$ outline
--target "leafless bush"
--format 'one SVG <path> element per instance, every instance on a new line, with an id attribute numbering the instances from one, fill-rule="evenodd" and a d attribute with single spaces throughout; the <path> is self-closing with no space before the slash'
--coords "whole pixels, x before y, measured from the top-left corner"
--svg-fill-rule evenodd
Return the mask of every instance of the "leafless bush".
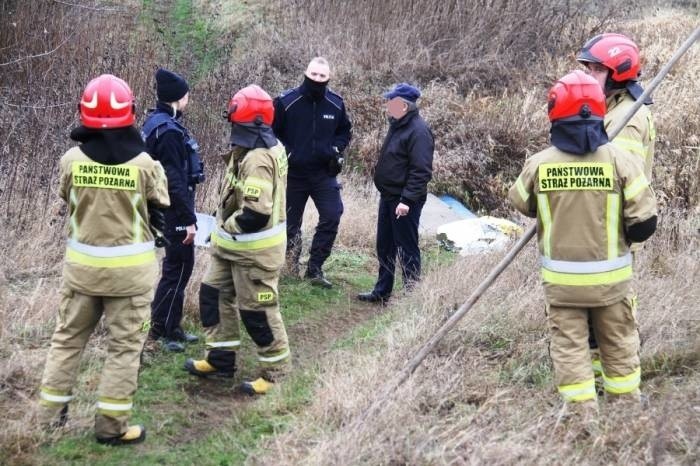
<path id="1" fill-rule="evenodd" d="M 356 71 L 351 75 L 365 80 L 370 76 L 388 81 L 401 77 L 425 82 L 434 80 L 452 79 L 458 83 L 460 90 L 469 90 L 476 85 L 485 91 L 495 91 L 507 85 L 521 83 L 526 74 L 532 79 L 532 65 L 540 62 L 542 53 L 554 53 L 577 46 L 590 34 L 604 27 L 614 12 L 619 17 L 625 9 L 625 2 L 558 1 L 554 2 L 538 1 L 528 3 L 526 7 L 520 2 L 511 0 L 488 0 L 471 2 L 422 0 L 373 2 L 369 0 L 343 1 L 296 0 L 292 2 L 280 2 L 277 11 L 284 17 L 279 21 L 288 36 L 302 35 L 306 53 L 312 54 L 319 50 L 333 51 L 333 59 Z"/>

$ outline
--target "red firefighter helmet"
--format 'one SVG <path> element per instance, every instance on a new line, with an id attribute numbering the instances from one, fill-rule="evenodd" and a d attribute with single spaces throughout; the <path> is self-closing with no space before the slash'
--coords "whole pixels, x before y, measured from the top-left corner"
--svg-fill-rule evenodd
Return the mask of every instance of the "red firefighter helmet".
<path id="1" fill-rule="evenodd" d="M 588 119 L 593 117 L 604 118 L 606 110 L 605 96 L 597 80 L 580 70 L 576 70 L 559 79 L 551 88 L 548 95 L 548 115 L 551 122 L 563 119 Z"/>
<path id="2" fill-rule="evenodd" d="M 271 126 L 274 118 L 274 110 L 273 101 L 269 94 L 258 86 L 253 84 L 246 87 L 237 92 L 229 102 L 227 112 L 229 121 L 233 123 L 248 123 L 263 124 Z"/>
<path id="3" fill-rule="evenodd" d="M 640 74 L 640 65 L 639 50 L 636 44 L 629 38 L 621 34 L 609 33 L 605 33 L 596 36 L 586 42 L 576 58 L 581 63 L 596 63 L 606 67 L 610 70 L 609 77 L 612 81 L 620 83 L 630 80 L 636 80 Z"/>
<path id="4" fill-rule="evenodd" d="M 90 128 L 105 129 L 126 127 L 135 123 L 135 107 L 133 94 L 127 83 L 118 77 L 108 74 L 103 74 L 89 82 L 84 91 L 79 105 L 80 119 L 84 126 Z"/>

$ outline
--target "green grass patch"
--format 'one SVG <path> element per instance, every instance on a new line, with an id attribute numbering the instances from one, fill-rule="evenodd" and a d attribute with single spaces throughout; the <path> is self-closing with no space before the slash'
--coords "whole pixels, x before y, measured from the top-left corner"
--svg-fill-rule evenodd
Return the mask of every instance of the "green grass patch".
<path id="1" fill-rule="evenodd" d="M 394 320 L 395 316 L 393 312 L 384 312 L 356 327 L 348 334 L 344 337 L 336 340 L 332 347 L 333 350 L 344 349 L 362 346 L 367 346 L 376 342 L 378 337 L 383 333 Z"/>
<path id="2" fill-rule="evenodd" d="M 226 60 L 234 46 L 237 38 L 241 36 L 240 23 L 244 20 L 255 21 L 259 14 L 259 6 L 237 0 L 230 0 L 218 3 L 200 3 L 193 0 L 175 0 L 166 5 L 150 0 L 143 0 L 140 14 L 138 20 L 140 33 L 135 36 L 131 47 L 138 53 L 141 34 L 155 34 L 159 42 L 163 44 L 161 61 L 186 73 L 193 84 L 216 67 L 219 62 Z"/>
<path id="3" fill-rule="evenodd" d="M 157 353 L 142 365 L 138 390 L 135 396 L 132 422 L 146 425 L 148 436 L 146 442 L 140 445 L 127 447 L 109 447 L 96 444 L 92 427 L 63 433 L 61 438 L 42 447 L 35 457 L 36 463 L 62 465 L 98 464 L 103 465 L 166 464 L 228 465 L 243 464 L 264 438 L 283 432 L 312 399 L 317 378 L 317 368 L 314 363 L 293 372 L 272 393 L 258 399 L 249 399 L 234 394 L 232 381 L 200 381 L 181 369 L 187 357 L 202 357 L 204 350 L 203 337 L 201 343 L 188 346 L 184 354 Z M 283 277 L 280 286 L 281 310 L 288 330 L 296 324 L 327 320 L 332 313 L 351 312 L 347 294 L 373 283 L 372 265 L 369 256 L 338 250 L 327 262 L 327 274 L 337 284 L 331 289 L 318 288 L 299 278 Z M 254 373 L 256 366 L 255 346 L 241 327 L 242 347 L 237 354 L 239 370 L 235 382 Z M 81 382 L 95 379 L 102 365 L 101 361 L 85 361 Z M 359 330 L 346 340 L 369 338 L 370 330 Z M 305 351 L 295 345 L 294 334 L 290 333 L 293 351 Z M 204 400 L 199 398 L 199 391 L 208 393 Z M 90 393 L 80 397 L 86 400 L 96 394 Z M 228 415 L 212 412 L 225 409 Z"/>
<path id="4" fill-rule="evenodd" d="M 186 352 L 179 354 L 157 353 L 142 365 L 138 390 L 135 396 L 132 422 L 146 425 L 149 435 L 145 443 L 139 446 L 116 448 L 97 445 L 91 428 L 65 433 L 62 438 L 43 447 L 35 458 L 39 464 L 98 464 L 103 465 L 166 464 L 230 465 L 243 464 L 248 457 L 254 454 L 263 439 L 285 431 L 290 423 L 313 398 L 317 376 L 317 366 L 302 367 L 285 379 L 273 393 L 259 399 L 236 401 L 235 409 L 230 409 L 234 392 L 232 382 L 199 381 L 181 369 L 187 357 L 202 357 L 203 339 L 199 344 L 188 346 Z M 368 255 L 349 251 L 335 251 L 325 266 L 327 276 L 336 284 L 332 289 L 311 286 L 309 282 L 295 277 L 282 277 L 280 285 L 281 311 L 288 330 L 294 326 L 327 321 L 333 313 L 353 312 L 351 301 L 357 291 L 370 290 L 376 278 L 376 261 Z M 392 312 L 384 312 L 352 329 L 332 344 L 331 351 L 373 343 L 393 320 Z M 242 347 L 237 354 L 239 371 L 236 380 L 252 375 L 256 368 L 255 346 L 241 327 Z M 424 253 L 426 268 L 448 265 L 456 255 L 435 249 Z M 83 364 L 82 382 L 95 379 L 102 365 L 101 361 L 92 360 Z M 201 416 L 217 409 L 216 396 L 231 411 L 229 416 Z M 216 390 L 202 402 L 196 392 L 211 389 Z M 294 334 L 290 332 L 293 351 L 305 351 L 295 345 Z M 89 401 L 96 395 L 86 393 L 79 398 Z M 197 328 L 188 326 L 190 331 L 201 334 Z M 210 383 L 224 384 L 211 388 Z"/>

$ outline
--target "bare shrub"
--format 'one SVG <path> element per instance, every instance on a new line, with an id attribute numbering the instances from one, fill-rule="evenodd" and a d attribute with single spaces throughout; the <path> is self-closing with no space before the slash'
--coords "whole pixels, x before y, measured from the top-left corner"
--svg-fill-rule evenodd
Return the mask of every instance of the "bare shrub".
<path id="1" fill-rule="evenodd" d="M 577 46 L 590 33 L 604 27 L 613 12 L 619 16 L 625 2 L 591 2 L 585 1 L 529 2 L 525 13 L 521 2 L 509 0 L 481 1 L 476 2 L 419 0 L 374 2 L 369 0 L 341 1 L 296 0 L 292 2 L 279 2 L 277 10 L 283 17 L 278 20 L 289 37 L 304 36 L 300 44 L 309 55 L 320 49 L 333 51 L 332 59 L 362 72 L 363 77 L 372 76 L 389 82 L 397 76 L 423 81 L 451 78 L 456 80 L 461 90 L 470 90 L 475 84 L 486 90 L 497 90 L 507 84 L 520 83 L 523 77 L 517 70 L 539 61 L 540 54 Z"/>

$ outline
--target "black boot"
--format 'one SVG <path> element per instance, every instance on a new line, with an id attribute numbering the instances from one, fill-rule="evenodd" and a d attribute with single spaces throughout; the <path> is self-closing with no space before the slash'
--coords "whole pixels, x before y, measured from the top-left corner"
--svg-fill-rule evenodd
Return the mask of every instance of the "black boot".
<path id="1" fill-rule="evenodd" d="M 310 281 L 311 285 L 318 286 L 324 288 L 329 289 L 333 287 L 333 285 L 330 281 L 326 279 L 322 271 L 320 270 L 314 270 L 308 269 L 306 273 L 304 278 Z"/>
<path id="2" fill-rule="evenodd" d="M 193 334 L 185 332 L 181 327 L 177 327 L 172 333 L 171 339 L 183 343 L 194 343 L 199 341 L 199 337 Z"/>
<path id="3" fill-rule="evenodd" d="M 388 300 L 388 296 L 384 297 L 372 291 L 373 292 L 366 292 L 357 294 L 357 299 L 364 302 L 375 303 L 385 305 Z"/>

